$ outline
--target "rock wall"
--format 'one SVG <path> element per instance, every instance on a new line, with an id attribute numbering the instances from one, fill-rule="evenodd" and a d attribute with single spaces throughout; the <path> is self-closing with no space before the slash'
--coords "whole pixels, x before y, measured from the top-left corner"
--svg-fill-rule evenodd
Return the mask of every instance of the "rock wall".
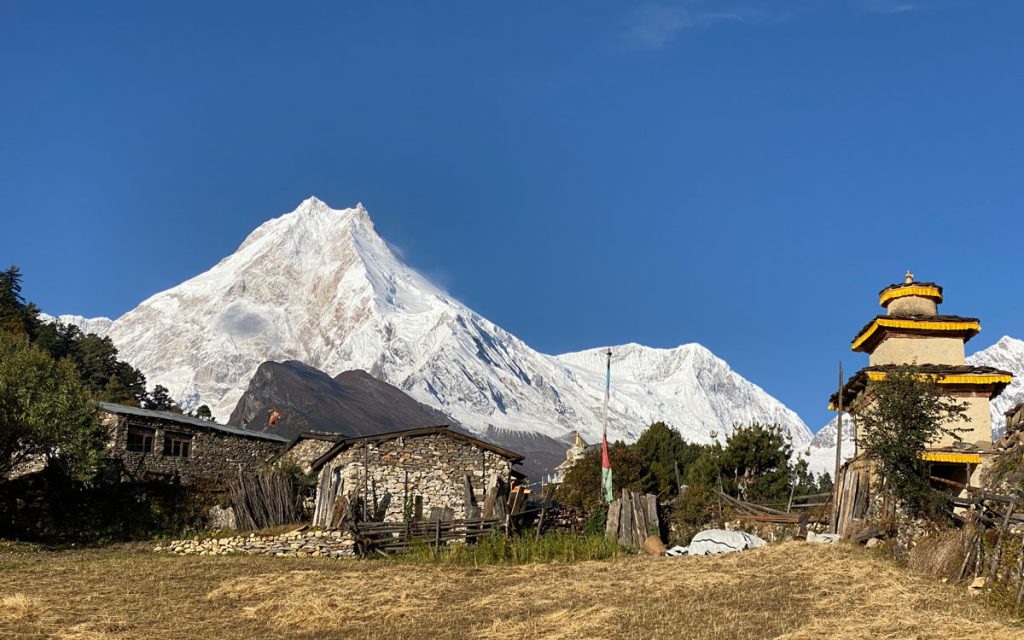
<path id="1" fill-rule="evenodd" d="M 102 420 L 109 432 L 108 457 L 120 461 L 126 474 L 132 478 L 151 478 L 155 476 L 177 477 L 185 484 L 204 482 L 221 484 L 237 475 L 239 469 L 256 470 L 276 456 L 285 443 L 247 436 L 194 428 L 178 423 L 149 418 L 103 413 Z M 127 451 L 128 425 L 154 429 L 153 449 L 148 452 Z M 164 439 L 168 433 L 191 434 L 190 454 L 186 457 L 164 455 Z"/>
<path id="2" fill-rule="evenodd" d="M 317 459 L 327 453 L 337 442 L 326 440 L 322 440 L 311 438 L 304 438 L 295 443 L 289 450 L 282 455 L 282 460 L 286 462 L 293 462 L 305 473 L 310 473 L 312 463 Z"/>
<path id="3" fill-rule="evenodd" d="M 379 442 L 367 441 L 355 443 L 324 466 L 320 474 L 333 474 L 337 469 L 344 481 L 339 493 L 352 497 L 366 497 L 367 504 L 378 509 L 384 521 L 403 521 L 406 498 L 412 510 L 418 496 L 422 500 L 422 515 L 426 518 L 434 507 L 453 509 L 455 519 L 466 518 L 465 477 L 468 473 L 476 502 L 482 505 L 486 491 L 499 478 L 509 482 L 512 465 L 510 460 L 487 449 L 439 434 L 395 438 Z"/>
<path id="4" fill-rule="evenodd" d="M 355 542 L 351 533 L 340 531 L 297 531 L 279 535 L 260 535 L 254 534 L 217 538 L 196 538 L 172 541 L 166 545 L 157 546 L 153 551 L 173 553 L 180 555 L 225 555 L 234 554 L 340 558 L 355 557 Z"/>

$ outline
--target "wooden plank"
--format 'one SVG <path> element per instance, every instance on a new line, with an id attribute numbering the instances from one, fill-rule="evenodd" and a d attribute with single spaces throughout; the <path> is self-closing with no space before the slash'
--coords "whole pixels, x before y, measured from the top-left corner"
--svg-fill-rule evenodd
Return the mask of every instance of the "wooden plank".
<path id="1" fill-rule="evenodd" d="M 793 513 L 789 514 L 784 513 L 782 514 L 748 514 L 738 515 L 737 519 L 750 522 L 772 523 L 779 524 L 799 524 L 802 518 L 806 518 L 806 514 L 797 514 Z"/>
<path id="2" fill-rule="evenodd" d="M 493 514 L 498 491 L 498 481 L 496 481 L 494 486 L 488 491 L 486 495 L 482 513 L 483 517 L 488 518 L 492 516 Z"/>
<path id="3" fill-rule="evenodd" d="M 625 546 L 632 546 L 632 511 L 631 496 L 627 490 L 623 488 L 619 518 L 618 539 L 620 543 Z"/>
<path id="4" fill-rule="evenodd" d="M 470 477 L 468 473 L 464 473 L 464 493 L 465 507 L 468 508 L 472 506 L 476 506 L 476 502 Z"/>
<path id="5" fill-rule="evenodd" d="M 617 540 L 618 538 L 620 516 L 621 500 L 614 500 L 609 506 L 606 523 L 605 534 L 606 539 L 613 540 Z"/>
<path id="6" fill-rule="evenodd" d="M 647 536 L 647 524 L 646 511 L 644 506 L 643 497 L 640 493 L 633 493 L 634 525 L 634 543 L 638 548 L 642 545 Z"/>

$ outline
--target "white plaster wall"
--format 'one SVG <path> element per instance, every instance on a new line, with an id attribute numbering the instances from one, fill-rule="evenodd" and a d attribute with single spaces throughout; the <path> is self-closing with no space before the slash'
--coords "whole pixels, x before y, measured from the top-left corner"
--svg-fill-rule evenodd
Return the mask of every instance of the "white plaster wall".
<path id="1" fill-rule="evenodd" d="M 869 365 L 906 364 L 930 364 L 963 365 L 965 361 L 964 341 L 960 338 L 931 337 L 904 335 L 890 335 L 878 345 L 869 357 Z"/>

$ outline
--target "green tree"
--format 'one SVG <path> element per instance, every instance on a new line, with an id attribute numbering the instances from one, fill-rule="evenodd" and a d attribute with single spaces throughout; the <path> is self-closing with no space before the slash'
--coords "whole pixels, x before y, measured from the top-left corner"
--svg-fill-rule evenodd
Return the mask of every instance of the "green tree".
<path id="1" fill-rule="evenodd" d="M 877 463 L 879 472 L 884 480 L 883 490 L 902 502 L 912 514 L 929 513 L 935 507 L 929 482 L 929 464 L 921 457 L 927 446 L 945 434 L 959 440 L 958 429 L 950 428 L 948 424 L 964 418 L 968 405 L 944 395 L 934 377 L 923 374 L 913 365 L 902 365 L 887 372 L 883 379 L 869 382 L 867 390 L 868 404 L 855 415 L 859 435 L 858 444 L 862 452 Z"/>
<path id="2" fill-rule="evenodd" d="M 588 511 L 594 511 L 603 507 L 604 499 L 601 487 L 601 449 L 594 446 L 566 474 L 563 482 L 559 485 L 557 494 L 560 502 L 568 506 L 584 508 Z M 613 471 L 613 489 L 616 494 L 623 488 L 633 491 L 641 491 L 643 480 L 649 470 L 644 458 L 622 442 L 616 442 L 609 445 L 609 456 Z"/>
<path id="3" fill-rule="evenodd" d="M 144 406 L 147 409 L 159 411 L 172 411 L 178 408 L 170 396 L 167 388 L 158 384 L 153 389 L 146 398 Z"/>
<path id="4" fill-rule="evenodd" d="M 737 426 L 727 438 L 726 443 L 719 460 L 723 484 L 728 492 L 744 500 L 754 501 L 763 500 L 779 500 L 788 497 L 790 482 L 790 460 L 792 452 L 791 446 L 778 425 L 764 425 L 755 422 L 748 425 Z"/>
<path id="5" fill-rule="evenodd" d="M 0 273 L 0 331 L 32 336 L 39 324 L 37 320 L 38 310 L 32 303 L 26 303 L 21 293 L 22 289 L 21 284 L 22 275 L 20 269 L 16 266 L 12 266 Z"/>
<path id="6" fill-rule="evenodd" d="M 647 471 L 642 481 L 642 491 L 656 494 L 664 499 L 678 495 L 677 468 L 679 472 L 679 481 L 686 474 L 688 469 L 702 454 L 706 447 L 686 442 L 677 430 L 660 421 L 651 424 L 631 447 L 633 451 L 642 456 L 647 466 Z"/>
<path id="7" fill-rule="evenodd" d="M 25 336 L 0 331 L 0 478 L 22 463 L 40 460 L 58 464 L 72 477 L 86 481 L 92 477 L 104 447 L 105 431 L 98 422 L 96 407 L 70 360 L 56 361 L 43 351 L 29 344 Z"/>
<path id="8" fill-rule="evenodd" d="M 211 409 L 205 404 L 198 406 L 194 413 L 194 416 L 200 419 L 205 420 L 212 422 L 215 422 Z"/>

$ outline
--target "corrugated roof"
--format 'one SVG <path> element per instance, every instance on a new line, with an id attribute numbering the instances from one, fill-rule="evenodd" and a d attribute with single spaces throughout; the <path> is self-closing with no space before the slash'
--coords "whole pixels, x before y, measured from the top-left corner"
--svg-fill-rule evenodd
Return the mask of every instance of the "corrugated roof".
<path id="1" fill-rule="evenodd" d="M 100 401 L 99 405 L 102 410 L 123 415 L 131 415 L 188 425 L 199 428 L 213 430 L 238 436 L 249 437 L 283 443 L 290 442 L 287 438 L 276 434 L 264 433 L 246 430 L 218 423 L 171 412 L 150 410 L 130 406 Z"/>

